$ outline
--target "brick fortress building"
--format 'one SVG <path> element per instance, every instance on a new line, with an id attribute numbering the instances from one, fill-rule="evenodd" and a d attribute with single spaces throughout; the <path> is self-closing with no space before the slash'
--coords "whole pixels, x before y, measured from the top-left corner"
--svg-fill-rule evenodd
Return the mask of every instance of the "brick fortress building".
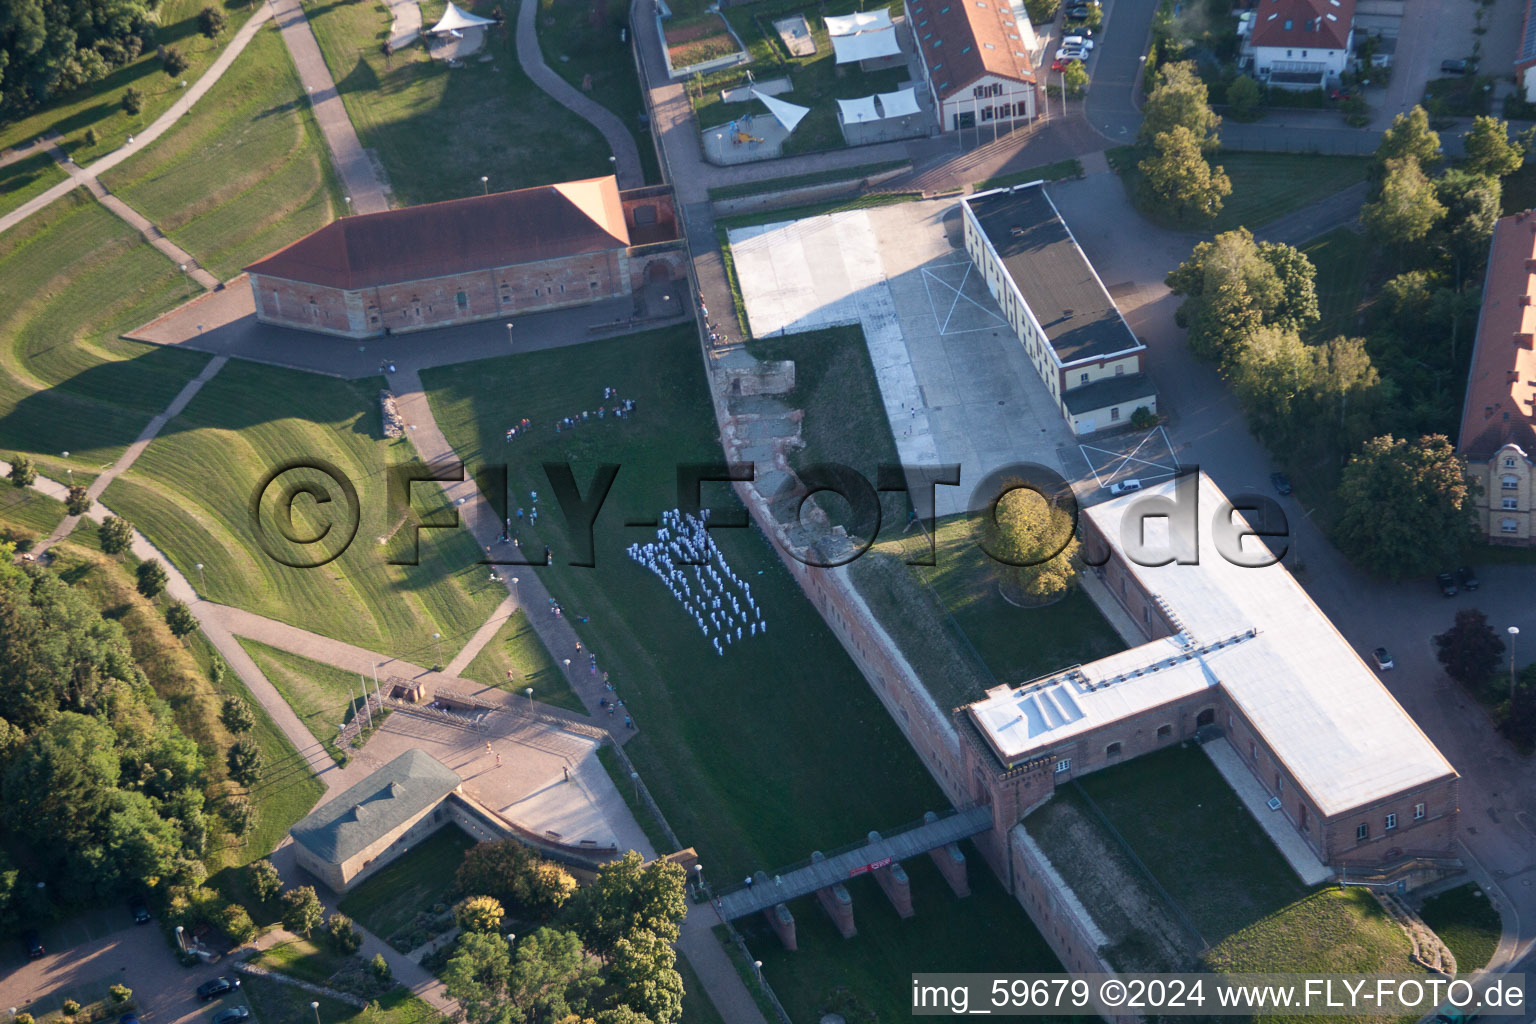
<path id="1" fill-rule="evenodd" d="M 640 295 L 649 283 L 677 299 L 672 283 L 684 275 L 685 252 L 679 240 L 671 188 L 658 186 L 620 191 L 611 175 L 339 219 L 247 267 L 258 321 L 352 338 L 367 338 L 577 306 Z"/>

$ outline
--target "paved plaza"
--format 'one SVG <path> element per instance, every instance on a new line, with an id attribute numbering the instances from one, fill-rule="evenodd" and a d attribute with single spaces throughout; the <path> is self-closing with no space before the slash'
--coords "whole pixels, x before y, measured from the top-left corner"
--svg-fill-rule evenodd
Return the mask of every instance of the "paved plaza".
<path id="1" fill-rule="evenodd" d="M 960 464 L 961 485 L 936 489 L 936 513 L 942 516 L 985 505 L 987 497 L 971 495 L 971 488 L 996 469 L 1018 462 L 1033 462 L 1062 471 L 1059 449 L 1076 447 L 1074 437 L 958 241 L 958 205 L 952 199 L 897 204 L 730 231 L 732 250 L 752 331 L 756 337 L 805 332 L 842 324 L 861 324 L 899 455 L 907 465 Z"/>

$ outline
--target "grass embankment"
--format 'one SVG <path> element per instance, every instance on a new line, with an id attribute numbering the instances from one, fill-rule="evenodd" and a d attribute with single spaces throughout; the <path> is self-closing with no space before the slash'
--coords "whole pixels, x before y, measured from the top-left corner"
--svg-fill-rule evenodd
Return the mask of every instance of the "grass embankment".
<path id="1" fill-rule="evenodd" d="M 343 208 L 342 190 L 310 106 L 279 31 L 274 26 L 260 30 L 233 65 L 198 105 L 155 143 L 102 176 L 109 189 L 150 220 L 218 278 L 228 281 L 249 263 L 328 223 Z"/>
<path id="2" fill-rule="evenodd" d="M 448 825 L 440 829 L 407 853 L 367 878 L 344 896 L 339 905 L 342 911 L 382 938 L 387 938 L 408 925 L 418 913 L 449 902 L 455 887 L 455 875 L 467 851 L 476 841 L 454 825 Z"/>
<path id="3" fill-rule="evenodd" d="M 974 190 L 978 192 L 1040 181 L 1054 181 L 1081 176 L 1083 172 L 1082 162 L 1075 157 L 1018 172 L 987 179 L 977 183 Z"/>
<path id="4" fill-rule="evenodd" d="M 572 548 L 553 508 L 539 520 L 539 538 L 553 547 L 556 565 L 537 570 L 617 687 L 642 729 L 625 748 L 678 834 L 723 881 L 781 865 L 910 820 L 945 801 L 903 737 L 760 532 L 716 527 L 712 535 L 763 611 L 771 633 L 732 644 L 721 658 L 656 578 L 624 553 L 629 544 L 654 538 L 655 527 L 625 527 L 677 506 L 677 465 L 721 458 L 692 328 L 678 328 L 427 371 L 424 376 L 435 417 L 459 455 L 471 464 L 511 458 L 510 477 L 519 502 L 532 489 L 550 493 L 540 463 L 569 460 L 583 490 L 598 462 L 619 462 L 622 468 L 595 525 L 595 569 L 569 567 Z M 900 998 L 916 958 L 914 951 L 955 950 L 968 969 L 1054 969 L 1055 962 L 1016 903 L 1002 897 L 973 858 L 972 881 L 979 893 L 946 913 L 938 907 L 951 899 L 943 882 L 917 862 L 910 866 L 919 914 L 906 923 L 880 911 L 883 897 L 872 891 L 854 894 L 861 911 L 860 938 L 851 944 L 819 934 L 820 911 L 803 908 L 801 952 L 775 963 L 774 985 L 789 996 L 791 1014 L 809 1019 L 840 984 L 870 1002 Z M 612 384 L 639 404 L 635 418 L 589 422 L 570 432 L 552 430 L 559 418 L 604 404 L 601 387 Z M 734 506 L 724 485 L 705 484 L 702 502 L 719 506 L 717 525 Z M 507 419 L 527 416 L 535 427 L 509 448 L 503 437 Z M 754 952 L 768 958 L 774 951 L 768 941 L 754 942 Z M 518 382 L 513 406 L 506 401 L 512 381 Z M 573 615 L 590 616 L 589 628 Z"/>
<path id="5" fill-rule="evenodd" d="M 569 685 L 521 608 L 502 623 L 494 636 L 461 674 L 464 678 L 521 695 L 532 686 L 535 700 L 584 714 L 586 709 Z"/>
<path id="6" fill-rule="evenodd" d="M 1477 883 L 1468 883 L 1429 898 L 1420 909 L 1420 916 L 1437 934 L 1456 958 L 1458 972 L 1463 974 L 1483 968 L 1492 958 L 1502 934 L 1501 915 Z"/>
<path id="7" fill-rule="evenodd" d="M 1372 263 L 1372 245 L 1364 236 L 1341 226 L 1305 244 L 1303 251 L 1316 267 L 1316 287 L 1320 316 L 1319 324 L 1311 331 L 1313 340 L 1324 341 L 1341 335 L 1358 336 L 1361 332 L 1359 321 L 1367 279 Z"/>
<path id="8" fill-rule="evenodd" d="M 707 191 L 711 201 L 752 196 L 762 193 L 827 184 L 858 181 L 875 175 L 910 166 L 910 160 L 895 160 L 826 170 L 765 180 L 712 187 Z"/>
<path id="9" fill-rule="evenodd" d="M 207 0 L 164 0 L 154 9 L 157 23 L 152 41 L 146 36 L 143 54 L 100 81 L 56 99 L 24 117 L 0 126 L 0 150 L 21 145 L 52 130 L 61 134 L 60 145 L 82 166 L 122 146 L 129 134 L 141 132 L 183 95 L 182 82 L 195 83 L 257 7 L 251 2 L 227 2 L 222 5 L 228 23 L 224 31 L 213 41 L 200 34 L 197 19 Z M 165 74 L 155 46 L 178 49 L 189 61 L 187 71 L 173 79 Z M 143 104 L 139 115 L 128 115 L 121 107 L 122 96 L 131 86 L 141 92 Z M 93 147 L 85 142 L 86 132 L 95 129 L 97 141 Z"/>
<path id="10" fill-rule="evenodd" d="M 345 763 L 351 752 L 340 749 L 335 742 L 340 727 L 350 720 L 363 706 L 359 676 L 354 673 L 248 639 L 239 637 L 239 642 L 309 731 L 339 763 Z M 372 683 L 368 681 L 361 684 L 371 691 Z"/>
<path id="11" fill-rule="evenodd" d="M 147 245 L 132 229 L 78 191 L 0 235 L 0 291 L 8 300 L 0 310 L 0 447 L 0 453 L 32 453 L 40 473 L 59 481 L 85 484 L 110 463 L 207 363 L 208 355 L 123 341 L 117 336 L 201 291 L 161 254 Z"/>
<path id="12" fill-rule="evenodd" d="M 40 152 L 0 168 L 0 215 L 11 212 L 66 179 L 66 175 L 47 152 Z"/>
<path id="13" fill-rule="evenodd" d="M 1137 164 L 1146 154 L 1134 147 L 1119 147 L 1109 151 L 1111 165 L 1118 172 L 1137 210 L 1150 221 L 1168 229 L 1211 235 L 1244 226 L 1255 231 L 1278 218 L 1326 198 L 1365 179 L 1371 158 L 1300 154 L 1217 151 L 1210 163 L 1222 166 L 1232 182 L 1232 192 L 1215 218 L 1179 219 L 1158 204 L 1144 202 L 1140 192 L 1141 174 Z"/>
<path id="14" fill-rule="evenodd" d="M 383 50 L 391 20 L 387 7 L 379 2 L 334 3 L 307 0 L 304 8 L 362 145 L 377 154 L 398 207 L 480 194 L 484 175 L 491 190 L 501 191 L 613 173 L 608 148 L 597 130 L 538 89 L 519 68 L 511 26 L 487 29 L 485 49 L 456 70 L 431 58 L 419 42 L 386 58 Z M 444 15 L 445 0 L 427 0 L 420 5 L 423 24 L 429 27 Z M 469 13 L 489 17 L 495 0 L 478 0 L 461 6 Z M 503 5 L 508 17 L 515 19 L 516 5 Z"/>
<path id="15" fill-rule="evenodd" d="M 213 599 L 394 657 L 429 666 L 437 656 L 436 632 L 447 647 L 466 642 L 506 594 L 478 562 L 482 555 L 467 530 L 420 530 L 418 565 L 386 564 L 413 557 L 416 521 L 452 522 L 436 484 L 419 484 L 412 490 L 420 518 L 394 499 L 388 482 L 390 467 L 419 466 L 408 440 L 382 441 L 377 396 L 383 380 L 346 381 L 236 361 L 207 383 L 182 414 L 170 422 L 129 471 L 110 485 L 103 502 L 128 517 Z M 353 521 L 360 524 L 350 545 L 336 560 L 311 568 L 279 563 L 262 547 L 262 530 L 275 550 L 298 565 L 312 564 L 318 548 L 281 543 L 277 497 L 288 484 L 311 482 L 333 500 L 323 505 L 303 496 L 295 501 L 295 537 L 311 538 L 330 525 L 340 539 Z M 285 466 L 312 460 L 328 462 L 357 489 L 357 520 L 350 518 L 341 486 L 327 475 L 294 469 L 268 491 L 260 528 L 250 508 L 264 478 Z"/>
<path id="16" fill-rule="evenodd" d="M 329 1024 L 439 1024 L 444 1019 L 427 1004 L 406 989 L 398 988 L 377 999 L 378 1011 L 363 1009 L 323 996 L 314 995 L 307 991 L 269 978 L 246 976 L 242 982 L 243 997 L 260 1021 L 302 1022 L 315 1015 L 310 1002 L 318 1002 L 321 1018 Z"/>

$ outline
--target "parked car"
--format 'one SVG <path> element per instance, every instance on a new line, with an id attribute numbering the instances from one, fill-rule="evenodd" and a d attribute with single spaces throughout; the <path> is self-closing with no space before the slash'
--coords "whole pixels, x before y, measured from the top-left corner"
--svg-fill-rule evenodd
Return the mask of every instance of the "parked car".
<path id="1" fill-rule="evenodd" d="M 1440 67 L 1441 73 L 1447 75 L 1462 75 L 1470 73 L 1474 68 L 1473 62 L 1468 59 L 1451 59 L 1442 61 Z"/>
<path id="2" fill-rule="evenodd" d="M 1442 572 L 1437 577 L 1437 582 L 1443 596 L 1447 598 L 1455 596 L 1459 591 L 1455 579 L 1451 573 L 1447 572 Z"/>
<path id="3" fill-rule="evenodd" d="M 35 929 L 28 929 L 22 933 L 22 939 L 27 951 L 29 959 L 38 959 L 45 955 L 46 951 L 41 941 L 39 932 Z"/>
<path id="4" fill-rule="evenodd" d="M 235 1024 L 251 1019 L 251 1011 L 246 1006 L 234 1006 L 219 1011 L 212 1019 L 211 1024 Z"/>
<path id="5" fill-rule="evenodd" d="M 1286 473 L 1272 473 L 1270 477 L 1272 484 L 1278 493 L 1283 496 L 1288 496 L 1293 493 L 1293 489 Z"/>
<path id="6" fill-rule="evenodd" d="M 1111 484 L 1108 489 L 1112 496 L 1117 496 L 1141 490 L 1142 484 L 1139 479 L 1131 478 Z"/>
<path id="7" fill-rule="evenodd" d="M 1067 15 L 1068 19 L 1085 19 L 1089 17 L 1089 8 L 1087 4 L 1079 4 L 1075 5 L 1069 9 Z"/>
<path id="8" fill-rule="evenodd" d="M 1394 660 L 1385 647 L 1378 647 L 1372 652 L 1372 656 L 1378 669 L 1384 671 L 1394 669 Z"/>
<path id="9" fill-rule="evenodd" d="M 1334 88 L 1329 93 L 1329 99 L 1335 101 L 1344 101 L 1353 98 L 1353 92 L 1340 88 Z"/>
<path id="10" fill-rule="evenodd" d="M 222 976 L 197 987 L 197 994 L 202 1000 L 207 1001 L 230 993 L 239 989 L 241 983 L 238 976 Z"/>
<path id="11" fill-rule="evenodd" d="M 1469 592 L 1479 590 L 1480 582 L 1472 568 L 1468 567 L 1462 567 L 1457 570 L 1456 577 L 1461 589 Z"/>
<path id="12" fill-rule="evenodd" d="M 1056 60 L 1064 60 L 1068 61 L 1077 60 L 1086 60 L 1089 51 L 1083 47 L 1065 46 L 1057 50 L 1055 56 Z"/>
<path id="13" fill-rule="evenodd" d="M 1062 48 L 1079 48 L 1089 50 L 1093 49 L 1094 45 L 1094 41 L 1086 36 L 1089 34 L 1075 34 L 1065 36 L 1062 40 Z"/>
<path id="14" fill-rule="evenodd" d="M 1052 62 L 1051 69 L 1058 72 L 1064 71 L 1071 63 L 1081 63 L 1084 59 L 1083 55 L 1064 57 L 1059 57 Z"/>
<path id="15" fill-rule="evenodd" d="M 129 903 L 129 909 L 133 920 L 136 925 L 141 925 L 149 923 L 152 919 L 146 904 L 143 900 L 135 899 Z"/>

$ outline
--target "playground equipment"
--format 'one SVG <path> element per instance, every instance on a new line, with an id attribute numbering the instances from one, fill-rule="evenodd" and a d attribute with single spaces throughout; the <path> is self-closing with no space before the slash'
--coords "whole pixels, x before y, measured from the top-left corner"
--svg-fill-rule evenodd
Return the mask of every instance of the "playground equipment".
<path id="1" fill-rule="evenodd" d="M 750 134 L 742 130 L 738 129 L 732 137 L 733 144 L 752 143 L 761 143 L 765 141 L 761 138 Z"/>

